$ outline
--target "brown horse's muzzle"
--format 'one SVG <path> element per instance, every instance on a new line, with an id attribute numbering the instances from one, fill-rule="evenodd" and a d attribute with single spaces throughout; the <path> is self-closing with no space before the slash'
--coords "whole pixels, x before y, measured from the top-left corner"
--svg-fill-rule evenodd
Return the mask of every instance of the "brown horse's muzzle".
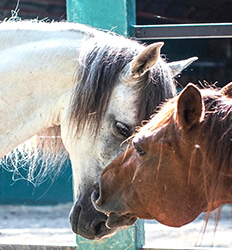
<path id="1" fill-rule="evenodd" d="M 94 184 L 94 190 L 91 196 L 91 200 L 96 210 L 108 215 L 112 208 L 111 204 L 109 202 L 105 202 L 104 194 L 102 192 L 101 186 L 100 182 Z"/>
<path id="2" fill-rule="evenodd" d="M 107 214 L 108 218 L 106 222 L 106 227 L 114 230 L 120 227 L 129 226 L 135 223 L 135 222 L 137 218 L 135 217 L 131 214 L 127 213 L 123 213 L 124 209 L 122 206 L 120 201 L 115 202 L 114 198 L 114 202 L 109 201 L 104 198 L 104 195 L 101 190 L 101 184 L 97 183 L 94 186 L 95 191 L 92 194 L 91 199 L 95 209 L 102 213 Z"/>

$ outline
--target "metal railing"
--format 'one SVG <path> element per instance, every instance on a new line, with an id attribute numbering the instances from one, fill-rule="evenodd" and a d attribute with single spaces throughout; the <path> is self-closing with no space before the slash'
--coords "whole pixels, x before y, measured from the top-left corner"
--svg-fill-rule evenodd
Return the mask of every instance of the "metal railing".
<path id="1" fill-rule="evenodd" d="M 134 37 L 139 40 L 163 39 L 182 39 L 215 38 L 232 38 L 232 23 L 209 23 L 205 24 L 181 24 L 159 25 L 131 25 L 131 37 Z"/>

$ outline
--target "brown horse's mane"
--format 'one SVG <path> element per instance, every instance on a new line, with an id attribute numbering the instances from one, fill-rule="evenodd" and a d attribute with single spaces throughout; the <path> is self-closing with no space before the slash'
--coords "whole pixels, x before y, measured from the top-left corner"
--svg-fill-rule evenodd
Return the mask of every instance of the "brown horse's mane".
<path id="1" fill-rule="evenodd" d="M 220 94 L 220 92 L 213 90 L 209 91 L 204 91 L 203 99 L 205 106 L 205 115 L 202 124 L 199 129 L 199 133 L 201 134 L 201 138 L 206 141 L 206 152 L 205 152 L 209 165 L 218 173 L 232 177 L 232 99 L 224 95 Z"/>
<path id="2" fill-rule="evenodd" d="M 218 207 L 217 202 L 217 194 L 223 182 L 227 181 L 231 182 L 232 174 L 232 99 L 223 94 L 217 89 L 205 89 L 201 91 L 205 108 L 204 114 L 204 118 L 199 127 L 198 132 L 199 138 L 204 139 L 205 152 L 201 168 L 204 179 L 205 194 L 208 200 L 208 205 L 203 233 L 204 235 L 211 211 Z M 221 205 L 216 212 L 215 216 L 215 232 L 217 227 L 221 212 Z M 211 182 L 208 184 L 207 177 L 209 174 L 211 177 Z"/>
<path id="3" fill-rule="evenodd" d="M 232 104 L 232 99 L 222 94 L 218 91 L 214 90 L 206 90 L 202 91 L 205 108 L 205 113 L 204 118 L 198 132 L 200 138 L 205 141 L 205 152 L 201 168 L 204 177 L 204 181 L 205 193 L 208 200 L 208 207 L 206 217 L 206 222 L 204 230 L 205 231 L 209 217 L 210 211 L 214 210 L 217 206 L 217 193 L 223 188 L 223 183 L 227 182 L 231 183 L 232 173 Z M 221 207 L 217 212 L 217 217 L 215 220 L 215 231 L 220 217 Z M 211 176 L 210 183 L 207 180 L 207 176 Z M 230 193 L 227 189 L 226 193 Z"/>

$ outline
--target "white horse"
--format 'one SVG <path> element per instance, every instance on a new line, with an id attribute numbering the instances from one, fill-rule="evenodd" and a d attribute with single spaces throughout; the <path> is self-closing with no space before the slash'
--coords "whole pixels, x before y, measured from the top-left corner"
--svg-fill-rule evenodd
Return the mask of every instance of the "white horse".
<path id="1" fill-rule="evenodd" d="M 0 24 L 0 157 L 4 157 L 9 152 L 19 145 L 42 131 L 56 129 L 71 160 L 74 184 L 74 191 L 76 200 L 70 215 L 71 224 L 74 232 L 90 239 L 99 239 L 114 232 L 105 226 L 106 216 L 96 211 L 91 204 L 90 196 L 93 190 L 93 185 L 97 180 L 103 168 L 126 148 L 121 143 L 132 134 L 135 127 L 150 116 L 157 105 L 166 99 L 173 97 L 176 93 L 173 77 L 197 58 L 192 58 L 179 62 L 167 64 L 160 56 L 160 49 L 163 43 L 155 43 L 147 47 L 131 40 L 109 33 L 102 32 L 83 25 L 66 23 L 38 23 L 30 21 L 4 22 Z"/>

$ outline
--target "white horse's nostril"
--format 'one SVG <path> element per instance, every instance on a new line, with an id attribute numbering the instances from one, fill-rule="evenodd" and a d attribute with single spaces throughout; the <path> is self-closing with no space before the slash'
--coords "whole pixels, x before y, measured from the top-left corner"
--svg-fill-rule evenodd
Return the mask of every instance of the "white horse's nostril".
<path id="1" fill-rule="evenodd" d="M 95 191 L 98 192 L 99 192 L 99 183 L 97 181 L 93 186 Z"/>
<path id="2" fill-rule="evenodd" d="M 95 204 L 99 207 L 103 204 L 102 203 L 101 199 L 97 199 L 99 200 L 96 200 Z"/>

